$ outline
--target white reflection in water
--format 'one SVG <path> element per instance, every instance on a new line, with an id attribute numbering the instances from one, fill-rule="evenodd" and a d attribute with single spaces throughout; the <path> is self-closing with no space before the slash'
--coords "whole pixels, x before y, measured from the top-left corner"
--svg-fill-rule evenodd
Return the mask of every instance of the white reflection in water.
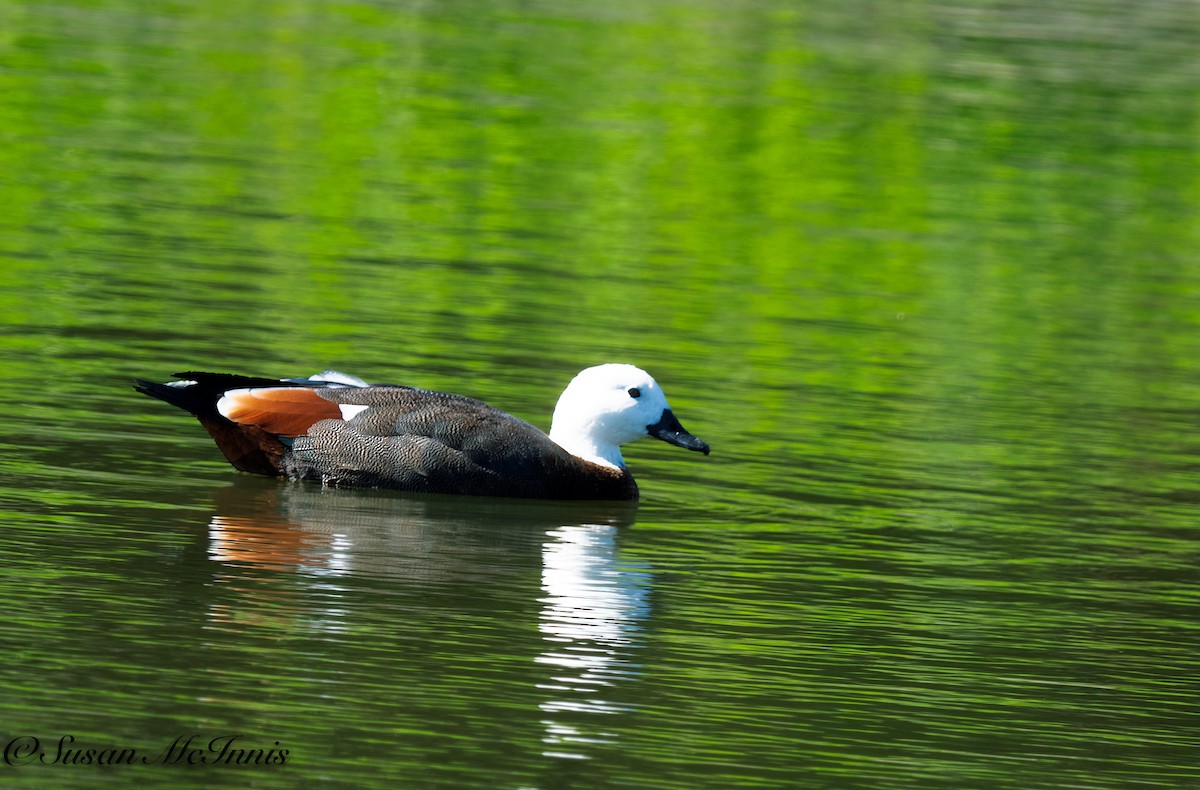
<path id="1" fill-rule="evenodd" d="M 613 715 L 632 711 L 623 683 L 635 680 L 642 671 L 634 652 L 642 646 L 642 623 L 648 618 L 650 579 L 647 565 L 618 564 L 617 538 L 621 528 L 634 522 L 628 506 L 592 510 L 585 521 L 564 524 L 579 509 L 550 504 L 475 502 L 409 498 L 291 486 L 281 488 L 260 486 L 225 492 L 221 510 L 208 522 L 207 558 L 218 565 L 213 580 L 236 595 L 214 597 L 208 616 L 215 626 L 259 629 L 271 625 L 291 632 L 345 633 L 361 611 L 343 606 L 344 580 L 354 576 L 387 578 L 397 582 L 389 590 L 417 587 L 428 593 L 441 590 L 454 597 L 467 586 L 514 585 L 541 604 L 537 625 L 541 639 L 530 679 L 541 694 L 537 715 L 544 732 L 542 755 L 557 759 L 587 759 L 595 747 L 616 741 Z M 540 590 L 526 571 L 540 561 Z M 264 569 L 278 573 L 262 580 L 255 571 Z"/>
<path id="2" fill-rule="evenodd" d="M 605 690 L 635 675 L 640 665 L 629 660 L 629 650 L 640 646 L 640 622 L 647 616 L 648 572 L 616 563 L 616 527 L 603 525 L 564 526 L 546 533 L 552 540 L 543 545 L 542 604 L 539 627 L 547 647 L 536 660 L 554 671 L 549 680 L 538 687 L 555 695 L 539 706 L 550 718 L 543 719 L 545 756 L 580 759 L 586 757 L 577 747 L 613 742 L 615 735 L 606 731 L 586 732 L 579 721 L 591 715 L 613 714 L 630 710 L 629 706 L 605 700 Z"/>

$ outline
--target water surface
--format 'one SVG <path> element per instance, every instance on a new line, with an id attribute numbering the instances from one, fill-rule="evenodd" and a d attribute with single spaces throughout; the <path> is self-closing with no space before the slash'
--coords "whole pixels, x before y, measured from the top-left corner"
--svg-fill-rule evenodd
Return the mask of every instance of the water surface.
<path id="1" fill-rule="evenodd" d="M 1 677 L 0 748 L 34 736 L 51 757 L 68 734 L 78 749 L 137 749 L 152 765 L 0 765 L 17 786 L 588 788 L 1172 788 L 1200 786 L 1200 574 L 1197 570 L 1200 183 L 1197 179 L 1200 22 L 1191 3 L 711 3 L 567 4 L 487 2 L 0 3 L 0 354 L 9 398 L 0 427 Z M 133 392 L 129 380 L 196 368 L 292 377 L 326 369 L 474 395 L 545 428 L 559 391 L 579 368 L 605 361 L 633 361 L 656 375 L 682 422 L 714 447 L 708 458 L 650 441 L 626 449 L 644 496 L 638 505 L 559 505 L 331 490 L 234 474 L 191 418 Z M 284 765 L 186 765 L 169 745 L 238 735 L 244 749 L 288 750 Z"/>

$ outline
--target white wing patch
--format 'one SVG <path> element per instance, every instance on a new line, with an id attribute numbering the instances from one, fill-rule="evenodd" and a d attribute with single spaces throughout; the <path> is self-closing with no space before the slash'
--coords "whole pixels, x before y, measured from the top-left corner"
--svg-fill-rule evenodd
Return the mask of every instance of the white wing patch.
<path id="1" fill-rule="evenodd" d="M 343 420 L 349 421 L 362 412 L 368 409 L 368 406 L 358 405 L 343 404 L 338 406 L 342 414 Z"/>
<path id="2" fill-rule="evenodd" d="M 327 370 L 309 377 L 308 381 L 325 383 L 332 386 L 365 387 L 370 386 L 367 382 L 358 377 L 332 370 Z"/>

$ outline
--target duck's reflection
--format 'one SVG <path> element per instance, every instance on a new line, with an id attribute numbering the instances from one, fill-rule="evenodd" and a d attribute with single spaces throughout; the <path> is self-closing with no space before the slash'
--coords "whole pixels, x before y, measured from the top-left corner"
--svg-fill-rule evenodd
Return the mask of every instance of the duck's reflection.
<path id="1" fill-rule="evenodd" d="M 303 627 L 334 636 L 358 616 L 344 592 L 352 588 L 407 593 L 423 607 L 430 593 L 441 591 L 460 605 L 471 606 L 468 621 L 478 623 L 489 618 L 524 619 L 541 641 L 525 681 L 537 694 L 545 757 L 586 759 L 589 745 L 611 743 L 615 738 L 609 717 L 629 711 L 626 685 L 638 675 L 642 624 L 648 615 L 649 567 L 619 562 L 617 540 L 621 528 L 632 524 L 636 507 L 626 503 L 586 505 L 428 497 L 416 498 L 378 492 L 323 490 L 316 486 L 253 480 L 221 490 L 208 531 L 207 559 L 217 564 L 214 580 L 237 593 L 209 606 L 209 623 L 254 627 L 273 615 L 304 620 Z M 256 583 L 263 571 L 286 573 L 293 582 L 282 586 Z M 276 596 L 290 594 L 296 599 L 282 605 Z"/>
<path id="2" fill-rule="evenodd" d="M 616 560 L 616 529 L 609 525 L 579 524 L 549 530 L 543 549 L 542 589 L 545 593 L 539 626 L 547 645 L 537 660 L 552 670 L 551 682 L 539 687 L 553 693 L 540 707 L 545 714 L 547 756 L 584 757 L 577 749 L 584 744 L 610 742 L 614 736 L 608 731 L 586 732 L 573 723 L 582 714 L 614 714 L 629 709 L 605 698 L 605 691 L 635 673 L 636 665 L 629 662 L 628 652 L 639 644 L 640 622 L 646 617 L 649 574 L 645 568 L 618 567 Z"/>

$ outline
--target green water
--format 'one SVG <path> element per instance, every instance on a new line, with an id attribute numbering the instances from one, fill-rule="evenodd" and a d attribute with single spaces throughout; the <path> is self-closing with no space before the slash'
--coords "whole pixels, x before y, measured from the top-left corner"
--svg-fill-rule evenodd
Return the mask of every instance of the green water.
<path id="1" fill-rule="evenodd" d="M 1200 11 L 1188 2 L 618 2 L 0 2 L 0 361 L 8 403 L 0 413 L 0 752 L 0 784 L 23 787 L 661 788 L 1200 788 L 1200 409 Z M 650 441 L 625 450 L 644 497 L 638 506 L 560 505 L 336 491 L 234 474 L 192 419 L 133 392 L 129 380 L 196 368 L 290 377 L 327 369 L 475 395 L 546 428 L 559 391 L 579 368 L 605 361 L 633 361 L 656 375 L 682 422 L 714 447 L 708 458 Z M 244 749 L 287 749 L 284 765 L 190 765 L 170 760 L 172 741 L 237 735 Z M 21 750 L 36 736 L 50 759 L 65 735 L 80 749 L 136 749 L 150 765 L 28 765 Z"/>

